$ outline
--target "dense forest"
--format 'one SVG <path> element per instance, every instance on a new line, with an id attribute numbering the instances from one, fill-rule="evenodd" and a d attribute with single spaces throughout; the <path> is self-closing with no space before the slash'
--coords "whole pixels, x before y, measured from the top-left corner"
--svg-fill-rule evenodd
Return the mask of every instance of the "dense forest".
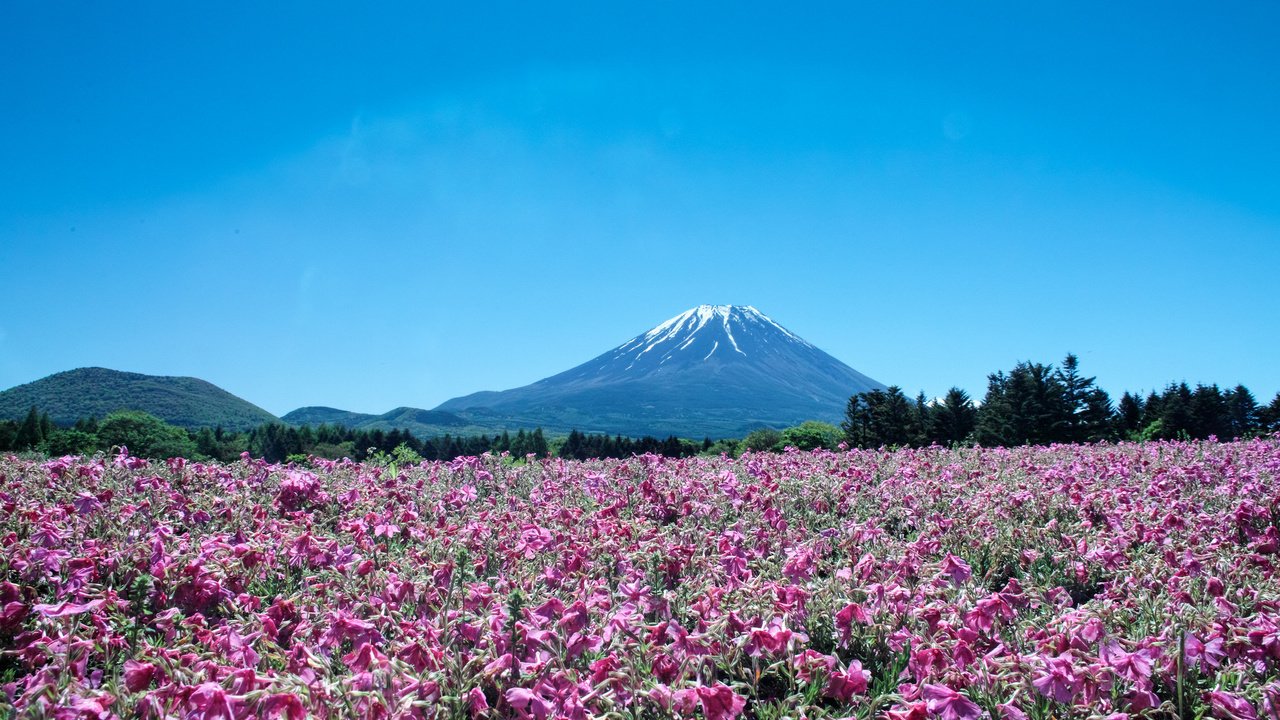
<path id="1" fill-rule="evenodd" d="M 1069 354 L 1060 366 L 1022 361 L 1009 371 L 990 374 L 986 395 L 978 405 L 960 388 L 952 388 L 943 398 L 928 402 L 922 393 L 912 401 L 897 387 L 851 396 L 842 427 L 845 442 L 854 447 L 944 445 L 973 443 L 992 446 L 1132 440 L 1238 438 L 1280 432 L 1280 393 L 1267 405 L 1261 405 L 1242 384 L 1224 391 L 1216 385 L 1189 386 L 1183 381 L 1143 397 L 1126 392 L 1114 406 L 1108 394 L 1096 385 L 1095 378 L 1081 375 L 1077 357 Z"/>
<path id="2" fill-rule="evenodd" d="M 989 376 L 987 392 L 979 404 L 955 386 L 941 398 L 928 401 L 922 392 L 911 400 L 898 386 L 851 396 L 841 427 L 813 420 L 787 429 L 760 428 L 744 438 L 696 442 L 675 437 L 638 439 L 572 431 L 566 437 L 546 438 L 541 428 L 489 435 L 418 437 L 405 430 L 356 430 L 331 424 L 292 426 L 272 421 L 241 432 L 220 428 L 182 429 L 140 411 L 113 412 L 102 419 L 84 418 L 65 428 L 52 421 L 50 414 L 32 406 L 23 421 L 0 420 L 0 451 L 37 451 L 52 456 L 105 452 L 123 446 L 140 457 L 187 457 L 232 461 L 245 453 L 274 462 L 304 461 L 308 456 L 380 461 L 448 460 L 456 457 L 505 452 L 513 457 L 618 458 L 650 453 L 674 457 L 754 451 L 848 447 L 866 448 L 973 444 L 996 446 L 1129 440 L 1239 438 L 1280 432 L 1280 393 L 1264 406 L 1242 384 L 1224 391 L 1216 385 L 1171 384 L 1144 397 L 1126 392 L 1116 404 L 1091 378 L 1081 375 L 1078 358 L 1069 354 L 1059 367 L 1028 361 Z"/>
<path id="3" fill-rule="evenodd" d="M 355 430 L 334 425 L 296 427 L 271 422 L 244 432 L 232 432 L 217 428 L 192 431 L 176 427 L 140 411 L 115 412 L 101 420 L 83 419 L 63 429 L 51 421 L 49 414 L 32 407 L 23 422 L 0 421 L 0 451 L 38 451 L 54 457 L 68 454 L 87 455 L 124 446 L 137 456 L 206 458 L 227 461 L 238 459 L 243 452 L 275 462 L 302 460 L 309 456 L 338 459 L 344 457 L 360 461 L 389 457 L 420 460 L 448 460 L 456 457 L 505 452 L 514 457 L 628 457 L 634 454 L 656 453 L 673 457 L 693 456 L 711 446 L 710 440 L 697 443 L 671 436 L 663 440 L 647 436 L 637 439 L 571 432 L 568 437 L 548 441 L 541 428 L 490 435 L 458 436 L 447 435 L 423 439 L 403 430 Z"/>

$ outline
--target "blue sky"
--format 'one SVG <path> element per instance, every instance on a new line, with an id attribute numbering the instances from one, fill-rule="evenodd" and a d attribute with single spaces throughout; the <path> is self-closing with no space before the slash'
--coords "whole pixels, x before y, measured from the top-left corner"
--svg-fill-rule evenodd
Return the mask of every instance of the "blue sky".
<path id="1" fill-rule="evenodd" d="M 698 303 L 750 304 L 866 375 L 936 396 L 955 384 L 981 397 L 988 373 L 1025 359 L 1055 363 L 1071 350 L 1113 395 L 1179 381 L 1248 385 L 1263 402 L 1280 390 L 1276 271 L 1280 264 L 1280 42 L 1280 6 L 1273 3 L 840 3 L 807 5 L 647 3 L 621 11 L 593 3 L 512 3 L 465 9 L 429 3 L 384 4 L 374 13 L 331 3 L 221 3 L 192 10 L 171 4 L 19 3 L 6 6 L 0 36 L 0 279 L 11 304 L 0 317 L 0 388 L 83 365 L 207 379 L 278 414 L 309 404 L 379 413 L 401 404 L 428 408 L 462 393 L 519 386 L 573 366 Z"/>

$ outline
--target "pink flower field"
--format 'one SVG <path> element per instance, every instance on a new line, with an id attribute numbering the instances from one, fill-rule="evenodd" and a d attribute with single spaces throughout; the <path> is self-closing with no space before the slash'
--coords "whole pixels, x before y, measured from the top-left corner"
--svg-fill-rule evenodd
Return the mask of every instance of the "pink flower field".
<path id="1" fill-rule="evenodd" d="M 974 719 L 1174 717 L 1277 718 L 1280 711 L 1280 439 L 1231 443 L 1169 443 L 884 452 L 749 454 L 737 460 L 644 457 L 602 462 L 520 461 L 489 456 L 394 469 L 318 459 L 306 468 L 248 460 L 230 465 L 130 458 L 0 459 L 0 717 L 103 718 L 782 718 Z"/>

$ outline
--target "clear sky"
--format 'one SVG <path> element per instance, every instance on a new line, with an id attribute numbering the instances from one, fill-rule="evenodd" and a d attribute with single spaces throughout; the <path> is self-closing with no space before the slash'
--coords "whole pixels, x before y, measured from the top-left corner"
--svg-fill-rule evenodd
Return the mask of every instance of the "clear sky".
<path id="1" fill-rule="evenodd" d="M 1225 2 L 779 3 L 617 3 L 375 4 L 379 12 L 325 2 L 116 3 L 12 1 L 0 13 L 0 277 L 9 306 L 0 315 L 0 389 L 80 366 L 202 377 L 278 414 L 309 404 L 380 413 L 402 404 L 429 408 L 455 395 L 524 385 L 586 360 L 698 303 L 752 304 L 809 341 L 877 380 L 937 396 L 955 384 L 981 397 L 988 373 L 1028 360 L 1057 363 L 1068 350 L 1114 395 L 1179 381 L 1248 385 L 1263 402 L 1280 390 L 1280 4 Z"/>

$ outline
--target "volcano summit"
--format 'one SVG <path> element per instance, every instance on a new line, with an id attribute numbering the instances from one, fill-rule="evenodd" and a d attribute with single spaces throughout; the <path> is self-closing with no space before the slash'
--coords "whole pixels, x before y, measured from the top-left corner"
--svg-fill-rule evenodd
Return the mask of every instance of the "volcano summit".
<path id="1" fill-rule="evenodd" d="M 751 306 L 701 305 L 677 316 L 583 364 L 527 386 L 499 392 L 485 391 L 449 400 L 436 408 L 484 423 L 502 421 L 514 426 L 536 426 L 633 435 L 736 437 L 763 426 L 784 427 L 811 419 L 838 422 L 851 395 L 885 386 L 856 371 L 791 332 Z"/>

